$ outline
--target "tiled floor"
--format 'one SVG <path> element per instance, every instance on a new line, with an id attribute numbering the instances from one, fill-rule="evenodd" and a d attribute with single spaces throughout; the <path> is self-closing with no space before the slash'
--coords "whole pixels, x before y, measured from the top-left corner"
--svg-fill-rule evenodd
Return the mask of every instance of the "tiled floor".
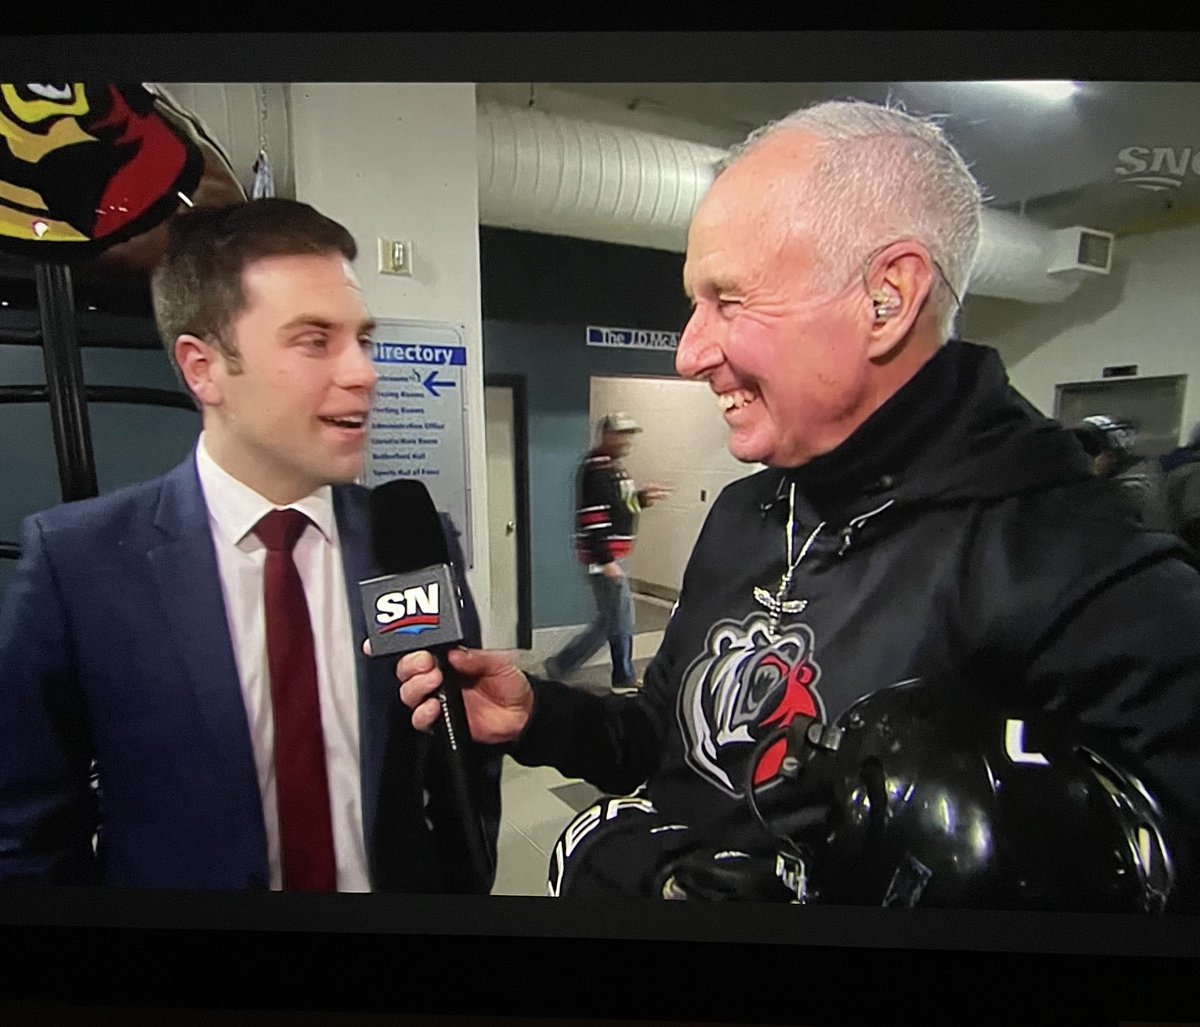
<path id="1" fill-rule="evenodd" d="M 564 777 L 551 767 L 524 767 L 506 757 L 502 780 L 502 820 L 498 843 L 498 865 L 493 895 L 545 896 L 550 855 L 561 833 L 575 814 L 593 802 L 601 794 L 588 783 Z M 636 622 L 643 633 L 636 641 L 634 662 L 640 677 L 649 661 L 649 655 L 638 657 L 638 653 L 651 652 L 670 612 L 670 605 L 657 600 L 638 596 L 636 600 Z M 609 690 L 610 668 L 606 661 L 585 666 L 568 680 L 569 684 L 602 694 Z M 525 652 L 517 662 L 525 669 L 539 671 L 547 653 Z"/>

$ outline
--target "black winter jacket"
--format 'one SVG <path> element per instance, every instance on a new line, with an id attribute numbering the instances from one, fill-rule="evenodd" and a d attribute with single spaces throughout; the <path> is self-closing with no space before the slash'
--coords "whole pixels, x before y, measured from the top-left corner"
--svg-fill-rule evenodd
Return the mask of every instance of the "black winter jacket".
<path id="1" fill-rule="evenodd" d="M 534 680 L 535 713 L 511 754 L 522 764 L 548 764 L 610 792 L 627 793 L 646 781 L 655 807 L 667 817 L 707 833 L 717 845 L 750 845 L 753 823 L 742 797 L 749 756 L 764 733 L 803 712 L 833 721 L 855 700 L 879 688 L 917 678 L 960 676 L 973 686 L 1067 716 L 1078 724 L 1082 739 L 1142 776 L 1166 806 L 1173 854 L 1184 877 L 1193 875 L 1200 817 L 1200 575 L 1177 537 L 1144 529 L 1110 484 L 1099 481 L 1073 434 L 1036 412 L 1009 384 L 993 349 L 952 341 L 838 449 L 794 471 L 766 470 L 728 485 L 715 502 L 690 557 L 676 608 L 638 698 L 594 696 L 554 682 Z M 787 597 L 807 603 L 799 613 L 784 614 L 776 641 L 767 636 L 767 610 L 755 597 L 756 587 L 774 595 L 785 568 L 785 528 L 792 484 L 795 488 L 796 553 L 811 539 Z M 764 649 L 780 657 L 764 670 Z"/>

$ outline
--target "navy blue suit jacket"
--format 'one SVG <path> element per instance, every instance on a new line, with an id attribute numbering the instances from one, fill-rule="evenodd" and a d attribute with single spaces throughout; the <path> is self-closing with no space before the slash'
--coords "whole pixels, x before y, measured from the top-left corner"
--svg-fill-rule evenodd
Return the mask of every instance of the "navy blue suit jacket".
<path id="1" fill-rule="evenodd" d="M 98 498 L 59 506 L 24 521 L 21 559 L 0 607 L 0 880 L 34 878 L 62 883 L 184 889 L 244 889 L 269 887 L 266 833 L 257 775 L 207 516 L 193 456 L 165 476 Z M 430 737 L 415 731 L 399 698 L 394 659 L 367 659 L 359 649 L 366 630 L 356 582 L 379 574 L 371 553 L 367 489 L 351 485 L 333 488 L 356 651 L 363 822 L 373 890 L 411 892 L 487 891 L 493 882 L 473 882 L 460 855 Z M 476 752 L 472 769 L 493 852 L 499 817 L 499 758 Z M 468 595 L 468 623 L 479 622 Z"/>

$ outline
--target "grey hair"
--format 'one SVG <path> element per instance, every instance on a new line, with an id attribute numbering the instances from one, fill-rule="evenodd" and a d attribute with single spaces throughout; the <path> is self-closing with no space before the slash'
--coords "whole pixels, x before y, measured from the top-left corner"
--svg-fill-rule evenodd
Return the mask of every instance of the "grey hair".
<path id="1" fill-rule="evenodd" d="M 754 131 L 716 166 L 717 176 L 765 139 L 785 131 L 800 131 L 817 137 L 824 146 L 809 191 L 802 199 L 818 244 L 819 285 L 832 288 L 860 270 L 873 249 L 908 237 L 922 243 L 947 279 L 936 278 L 930 297 L 937 315 L 940 342 L 954 336 L 959 301 L 965 294 L 979 242 L 983 191 L 935 117 L 922 118 L 906 113 L 899 104 L 880 105 L 858 100 L 826 101 L 797 111 Z"/>

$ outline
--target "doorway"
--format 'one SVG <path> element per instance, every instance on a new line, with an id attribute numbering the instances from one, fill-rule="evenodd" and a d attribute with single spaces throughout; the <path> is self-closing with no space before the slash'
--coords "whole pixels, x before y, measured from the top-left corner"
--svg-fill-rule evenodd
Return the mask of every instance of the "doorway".
<path id="1" fill-rule="evenodd" d="M 489 375 L 485 377 L 485 447 L 486 451 L 490 589 L 487 624 L 487 647 L 503 649 L 532 649 L 532 614 L 528 495 L 528 418 L 525 380 L 523 376 Z"/>

